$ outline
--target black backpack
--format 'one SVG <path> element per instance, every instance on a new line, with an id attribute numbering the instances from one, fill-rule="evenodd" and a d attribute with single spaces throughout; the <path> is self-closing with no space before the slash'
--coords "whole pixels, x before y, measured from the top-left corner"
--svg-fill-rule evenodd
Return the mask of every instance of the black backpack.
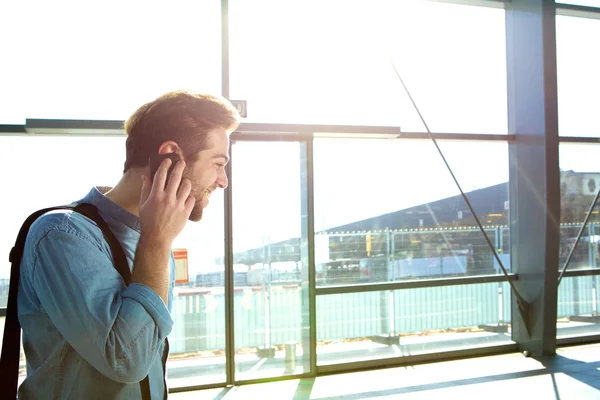
<path id="1" fill-rule="evenodd" d="M 102 231 L 105 239 L 109 245 L 112 253 L 115 267 L 122 277 L 127 286 L 131 280 L 131 274 L 123 248 L 99 213 L 97 208 L 93 205 L 88 203 L 82 203 L 74 206 L 60 206 L 48 208 L 37 211 L 29 216 L 21 227 L 15 244 L 10 253 L 9 260 L 11 264 L 11 270 L 8 301 L 6 313 L 6 317 L 0 362 L 0 386 L 3 392 L 10 394 L 9 398 L 16 398 L 17 395 L 21 329 L 17 311 L 17 297 L 20 274 L 20 265 L 27 235 L 31 226 L 37 218 L 46 213 L 55 210 L 73 210 L 93 220 Z M 148 375 L 139 383 L 143 400 L 150 400 L 150 391 Z"/>

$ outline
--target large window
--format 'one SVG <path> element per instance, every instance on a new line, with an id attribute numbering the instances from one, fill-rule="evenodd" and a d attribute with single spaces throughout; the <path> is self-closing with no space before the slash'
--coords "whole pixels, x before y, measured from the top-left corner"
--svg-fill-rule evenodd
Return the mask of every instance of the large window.
<path id="1" fill-rule="evenodd" d="M 558 98 L 559 114 L 559 135 L 564 136 L 582 136 L 589 137 L 600 136 L 600 117 L 598 111 L 600 107 L 600 77 L 597 73 L 600 69 L 600 20 L 562 16 L 556 16 Z"/>
<path id="2" fill-rule="evenodd" d="M 399 81 L 389 60 L 395 64 L 433 131 L 507 134 L 505 31 L 503 10 L 427 2 L 383 0 L 358 2 L 335 1 L 284 2 L 269 0 L 248 1 L 230 0 L 230 97 L 248 100 L 249 121 L 256 122 L 396 126 L 407 132 L 425 130 Z"/>
<path id="3" fill-rule="evenodd" d="M 566 271 L 595 270 L 600 266 L 600 250 L 597 246 L 600 242 L 600 207 L 597 203 L 592 209 L 593 200 L 600 189 L 600 162 L 598 157 L 600 146 L 592 144 L 572 144 L 562 143 L 560 148 L 561 192 L 561 217 L 559 271 L 562 271 L 569 259 Z M 561 280 L 558 290 L 558 337 L 568 337 L 600 332 L 600 320 L 598 316 L 599 297 L 597 291 L 600 287 L 600 276 L 566 276 Z M 577 245 L 576 239 L 590 210 L 590 216 Z"/>
<path id="4" fill-rule="evenodd" d="M 0 2 L 0 15 L 4 16 L 0 27 L 0 50 L 2 57 L 0 64 L 0 124 L 23 124 L 26 118 L 103 119 L 123 120 L 140 105 L 167 91 L 181 89 L 188 89 L 219 93 L 221 88 L 220 17 L 220 0 L 191 1 L 179 0 L 167 3 L 136 0 L 123 2 L 114 0 L 93 3 L 70 0 L 60 0 L 50 2 L 36 1 Z"/>
<path id="5" fill-rule="evenodd" d="M 349 368 L 340 364 L 499 345 L 511 342 L 511 288 L 503 279 L 501 266 L 511 273 L 509 180 L 509 143 L 490 136 L 480 141 L 442 140 L 437 141 L 474 210 L 470 210 L 431 140 L 395 138 L 315 132 L 315 140 L 239 134 L 232 139 L 231 233 L 233 286 L 226 281 L 224 191 L 215 192 L 201 224 L 189 224 L 173 245 L 178 264 L 168 376 L 170 388 L 249 381 Z M 229 98 L 248 101 L 248 123 L 395 127 L 398 133 L 427 131 L 396 73 L 402 77 L 432 132 L 507 135 L 508 103 L 522 98 L 507 98 L 507 69 L 528 67 L 506 58 L 505 11 L 499 1 L 489 7 L 420 0 L 325 1 L 229 0 L 229 54 L 221 55 L 221 0 L 179 0 L 166 4 L 112 0 L 94 5 L 73 0 L 1 2 L 0 47 L 0 124 L 24 124 L 26 118 L 124 120 L 140 105 L 167 91 L 179 89 L 221 93 L 222 60 L 229 61 Z M 0 135 L 0 185 L 7 189 L 0 203 L 4 210 L 0 247 L 6 256 L 25 217 L 37 209 L 79 199 L 94 185 L 113 185 L 122 175 L 125 137 L 58 137 Z M 567 274 L 558 285 L 558 338 L 600 333 L 600 275 L 594 275 L 600 264 L 600 206 L 589 208 L 600 187 L 600 144 L 560 144 L 561 215 L 559 271 L 569 260 Z M 559 135 L 600 138 L 600 45 L 600 20 L 557 15 L 556 19 Z M 0 308 L 7 305 L 9 263 L 0 259 Z M 600 0 L 556 2 L 600 8 Z M 308 256 L 314 239 L 314 265 Z M 483 225 L 484 235 L 476 224 L 475 215 Z"/>

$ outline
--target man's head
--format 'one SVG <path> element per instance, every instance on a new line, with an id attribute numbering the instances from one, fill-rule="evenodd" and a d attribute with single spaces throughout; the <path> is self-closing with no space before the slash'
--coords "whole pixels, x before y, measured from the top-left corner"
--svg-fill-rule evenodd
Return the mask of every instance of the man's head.
<path id="1" fill-rule="evenodd" d="M 133 168 L 147 168 L 149 157 L 156 154 L 175 153 L 187 163 L 184 176 L 192 182 L 192 194 L 196 199 L 196 203 L 189 220 L 198 221 L 202 218 L 202 210 L 208 203 L 208 196 L 217 188 L 227 188 L 228 182 L 224 167 L 229 159 L 228 155 L 229 145 L 229 134 L 239 126 L 239 113 L 226 99 L 212 95 L 198 94 L 186 90 L 167 93 L 139 108 L 125 123 L 125 131 L 127 135 L 124 173 Z"/>

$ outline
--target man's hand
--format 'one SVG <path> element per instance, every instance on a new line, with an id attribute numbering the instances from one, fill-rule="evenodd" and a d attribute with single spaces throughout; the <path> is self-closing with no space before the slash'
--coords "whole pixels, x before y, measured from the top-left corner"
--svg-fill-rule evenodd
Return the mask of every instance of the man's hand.
<path id="1" fill-rule="evenodd" d="M 135 255 L 132 282 L 143 284 L 155 291 L 163 300 L 166 305 L 168 301 L 169 275 L 170 254 L 172 242 L 183 229 L 190 215 L 195 203 L 194 197 L 190 195 L 191 191 L 191 183 L 189 179 L 182 179 L 185 162 L 181 161 L 175 166 L 167 182 L 167 174 L 172 161 L 167 158 L 157 170 L 153 183 L 147 175 L 142 177 L 143 181 L 140 200 L 139 215 L 141 235 Z"/>
<path id="2" fill-rule="evenodd" d="M 140 200 L 139 211 L 141 234 L 144 238 L 161 245 L 166 244 L 170 245 L 175 238 L 182 230 L 191 213 L 196 200 L 191 196 L 191 183 L 189 179 L 181 177 L 186 164 L 183 160 L 179 161 L 174 168 L 170 177 L 167 176 L 169 168 L 172 162 L 169 158 L 162 162 L 155 175 L 153 183 L 148 176 L 142 176 L 143 182 Z"/>

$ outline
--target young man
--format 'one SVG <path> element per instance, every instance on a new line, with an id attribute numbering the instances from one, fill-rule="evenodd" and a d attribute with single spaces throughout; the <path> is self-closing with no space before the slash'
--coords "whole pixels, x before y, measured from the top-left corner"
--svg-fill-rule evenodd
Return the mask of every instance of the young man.
<path id="1" fill-rule="evenodd" d="M 168 355 L 165 339 L 172 329 L 171 311 L 174 281 L 174 261 L 170 246 L 188 220 L 199 221 L 213 191 L 228 185 L 224 167 L 228 160 L 229 134 L 239 126 L 239 113 L 227 100 L 213 96 L 172 91 L 141 107 L 124 123 L 127 136 L 124 175 L 114 188 L 95 187 L 79 202 L 94 204 L 125 250 L 132 273 L 131 284 L 126 286 L 114 266 L 110 248 L 96 224 L 77 212 L 55 211 L 40 217 L 30 229 L 22 261 L 18 301 L 19 318 L 23 331 L 23 343 L 27 361 L 27 377 L 19 389 L 19 398 L 47 399 L 141 399 L 140 383 L 148 374 L 151 399 L 167 398 L 165 363 Z M 180 158 L 167 181 L 167 172 L 172 160 L 164 160 L 151 181 L 148 161 L 150 156 L 175 152 Z"/>

